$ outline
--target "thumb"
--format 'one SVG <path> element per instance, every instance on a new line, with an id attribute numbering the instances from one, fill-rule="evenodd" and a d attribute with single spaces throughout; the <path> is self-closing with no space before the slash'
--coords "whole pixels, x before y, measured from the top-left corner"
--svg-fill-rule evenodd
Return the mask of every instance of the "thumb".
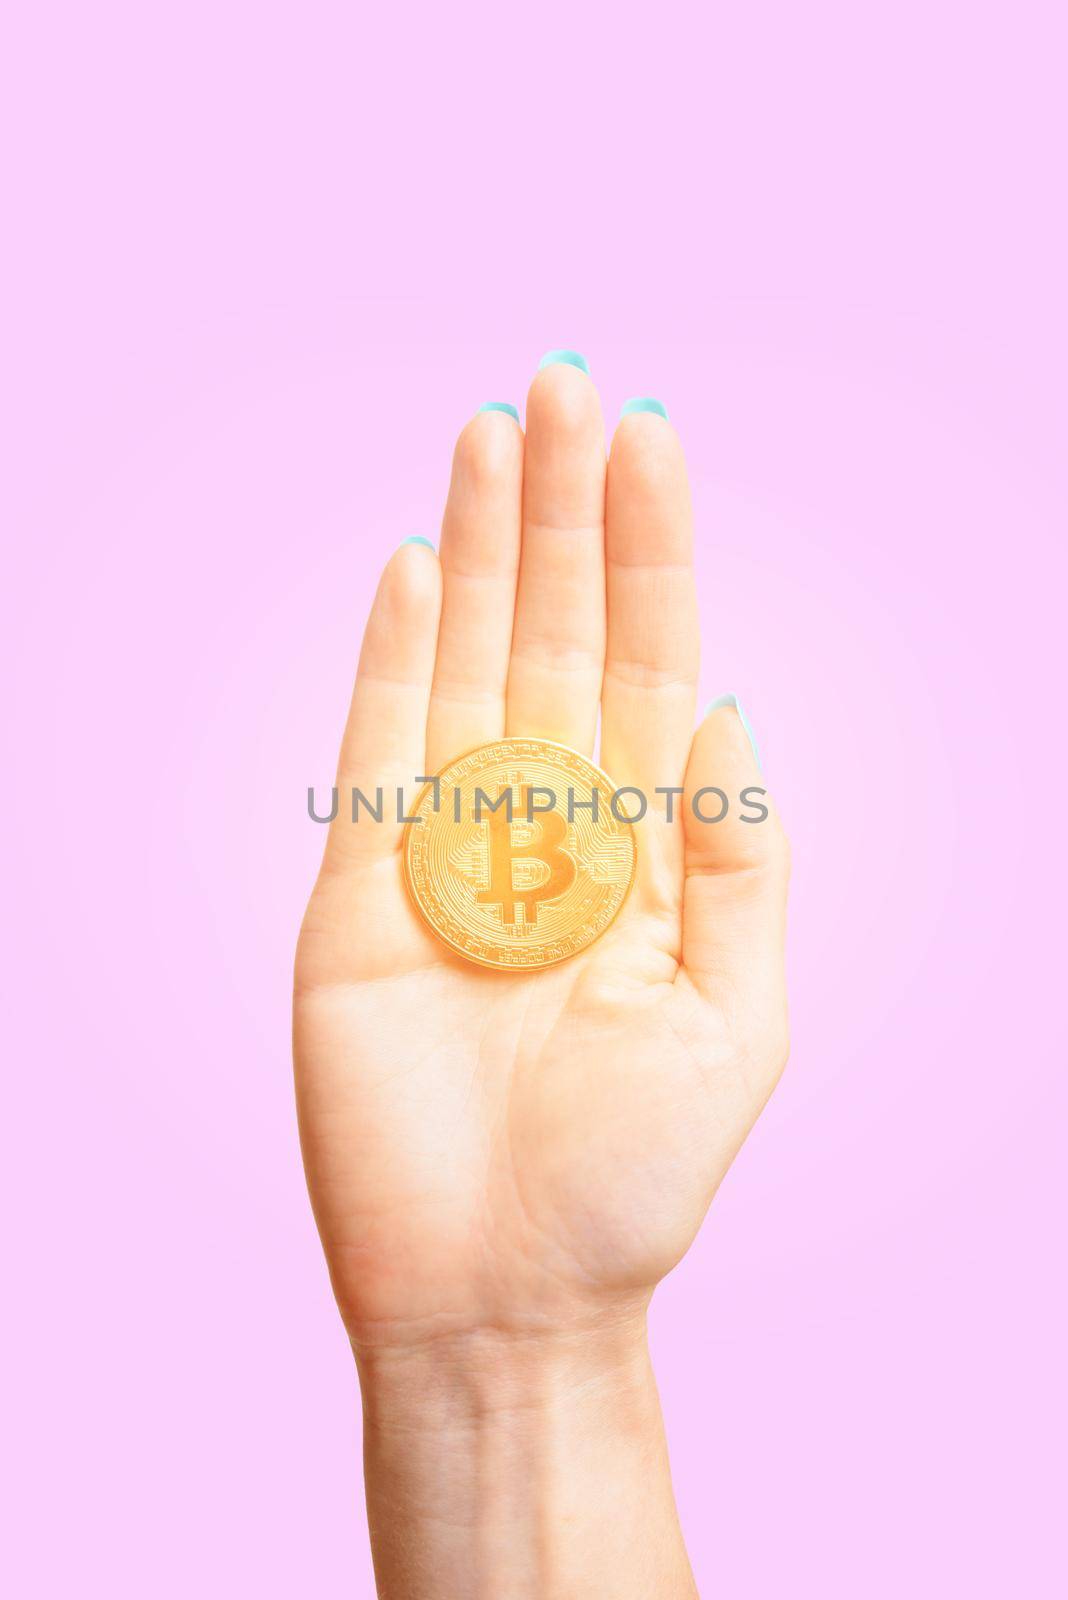
<path id="1" fill-rule="evenodd" d="M 752 732 L 735 695 L 728 695 L 712 703 L 694 738 L 686 774 L 684 806 L 686 856 L 682 959 L 687 973 L 704 998 L 716 1004 L 730 1026 L 736 1024 L 748 1041 L 760 1041 L 784 1065 L 786 1053 L 786 1019 L 784 961 L 785 914 L 790 851 L 779 817 L 765 786 Z"/>

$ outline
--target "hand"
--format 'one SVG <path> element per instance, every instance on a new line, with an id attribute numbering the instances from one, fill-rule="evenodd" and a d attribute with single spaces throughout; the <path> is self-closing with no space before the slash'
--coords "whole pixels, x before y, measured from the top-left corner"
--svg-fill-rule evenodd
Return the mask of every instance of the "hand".
<path id="1" fill-rule="evenodd" d="M 607 1349 L 630 1351 L 655 1284 L 684 1254 L 724 1173 L 774 1086 L 787 1055 L 782 946 L 789 853 L 772 804 L 764 821 L 744 821 L 738 796 L 763 782 L 744 722 L 731 704 L 711 712 L 693 734 L 699 648 L 689 495 L 682 450 L 672 426 L 659 414 L 629 414 L 617 427 L 607 468 L 599 398 L 588 375 L 559 362 L 539 372 L 528 395 L 526 438 L 509 414 L 480 411 L 458 440 L 438 559 L 423 543 L 405 543 L 387 563 L 368 624 L 338 769 L 339 808 L 301 933 L 296 966 L 295 1051 L 301 1137 L 310 1191 L 339 1306 L 368 1388 L 404 1373 L 393 1394 L 452 1394 L 457 1381 L 513 1400 L 536 1350 L 587 1384 Z M 404 888 L 397 821 L 351 823 L 350 789 L 417 792 L 416 777 L 501 734 L 541 735 L 591 755 L 600 711 L 600 763 L 616 784 L 639 786 L 656 806 L 638 826 L 639 877 L 617 921 L 584 953 L 549 970 L 511 975 L 470 966 L 441 946 L 420 921 Z M 698 821 L 691 796 L 713 784 L 730 798 L 723 822 Z M 669 823 L 656 788 L 685 787 Z"/>

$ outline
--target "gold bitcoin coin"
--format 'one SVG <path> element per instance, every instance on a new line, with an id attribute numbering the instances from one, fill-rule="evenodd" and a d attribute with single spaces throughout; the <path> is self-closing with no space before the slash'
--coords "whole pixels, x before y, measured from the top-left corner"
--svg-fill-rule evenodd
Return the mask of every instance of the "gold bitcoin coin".
<path id="1" fill-rule="evenodd" d="M 473 962 L 500 969 L 540 968 L 563 960 L 588 946 L 606 929 L 620 909 L 632 881 L 636 859 L 635 829 L 612 781 L 583 756 L 563 746 L 536 739 L 507 738 L 486 744 L 452 762 L 422 792 L 407 824 L 404 854 L 406 880 L 413 900 L 430 928 L 447 946 Z"/>

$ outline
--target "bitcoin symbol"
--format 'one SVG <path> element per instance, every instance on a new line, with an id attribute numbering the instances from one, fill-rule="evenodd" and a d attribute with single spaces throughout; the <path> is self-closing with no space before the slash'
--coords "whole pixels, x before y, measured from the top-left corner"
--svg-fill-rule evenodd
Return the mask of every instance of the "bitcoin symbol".
<path id="1" fill-rule="evenodd" d="M 612 780 L 581 754 L 543 739 L 506 737 L 465 753 L 442 769 L 417 798 L 404 835 L 404 876 L 414 904 L 429 928 L 452 951 L 479 965 L 510 971 L 535 970 L 565 960 L 590 946 L 608 927 L 622 907 L 636 870 L 636 829 L 606 806 L 596 808 L 591 799 L 616 791 Z M 535 803 L 555 797 L 554 809 L 537 809 Z"/>
<path id="2" fill-rule="evenodd" d="M 536 926 L 538 905 L 543 900 L 554 900 L 567 891 L 575 880 L 577 869 L 573 857 L 561 846 L 568 830 L 563 817 L 555 810 L 541 813 L 529 825 L 537 832 L 524 843 L 516 843 L 513 832 L 515 825 L 504 810 L 495 810 L 488 817 L 490 880 L 488 887 L 478 891 L 475 897 L 479 905 L 500 905 L 504 922 L 509 927 L 517 926 L 517 906 L 523 907 L 525 926 Z M 520 804 L 524 816 L 530 816 L 530 786 L 524 786 L 520 791 Z M 529 881 L 529 868 L 536 864 L 545 870 L 537 881 Z"/>

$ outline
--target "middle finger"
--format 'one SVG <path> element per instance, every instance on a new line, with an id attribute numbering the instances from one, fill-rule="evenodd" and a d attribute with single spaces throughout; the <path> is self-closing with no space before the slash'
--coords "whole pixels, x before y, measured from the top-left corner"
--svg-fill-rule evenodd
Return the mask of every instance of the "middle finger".
<path id="1" fill-rule="evenodd" d="M 508 735 L 547 737 L 590 755 L 593 751 L 604 664 L 605 636 L 604 516 L 606 463 L 603 417 L 596 389 L 584 368 L 558 360 L 544 366 L 533 382 L 527 401 L 520 567 L 508 681 L 506 722 Z"/>

